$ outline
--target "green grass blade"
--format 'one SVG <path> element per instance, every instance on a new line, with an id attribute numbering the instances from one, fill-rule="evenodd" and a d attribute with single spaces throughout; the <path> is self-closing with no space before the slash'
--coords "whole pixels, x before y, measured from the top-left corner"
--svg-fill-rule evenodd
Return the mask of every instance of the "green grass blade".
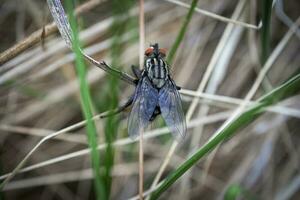
<path id="1" fill-rule="evenodd" d="M 234 200 L 239 199 L 254 200 L 259 199 L 256 196 L 248 191 L 240 185 L 236 184 L 233 184 L 229 186 L 225 192 L 224 196 L 224 200 Z"/>
<path id="2" fill-rule="evenodd" d="M 288 80 L 287 82 L 276 88 L 269 93 L 259 99 L 257 103 L 250 107 L 244 112 L 234 121 L 230 123 L 214 138 L 208 142 L 187 160 L 178 168 L 168 176 L 166 180 L 152 193 L 151 199 L 156 199 L 176 181 L 200 159 L 215 148 L 219 144 L 226 139 L 232 136 L 236 131 L 245 126 L 251 122 L 264 112 L 267 107 L 276 103 L 294 94 L 300 90 L 300 74 L 297 74 L 296 76 Z"/>
<path id="3" fill-rule="evenodd" d="M 243 192 L 243 189 L 238 185 L 233 184 L 235 185 L 230 185 L 225 192 L 224 199 L 225 200 L 234 200 L 238 199 Z"/>
<path id="4" fill-rule="evenodd" d="M 169 55 L 168 53 L 167 62 L 170 64 L 172 64 L 173 59 L 181 42 L 182 41 L 187 30 L 188 25 L 191 19 L 198 2 L 198 0 L 193 0 L 191 4 L 191 6 L 187 15 L 186 16 L 184 21 L 181 27 L 180 32 L 179 32 L 175 41 L 172 46 Z"/>
<path id="5" fill-rule="evenodd" d="M 115 68 L 121 64 L 120 59 L 123 50 L 121 47 L 122 41 L 122 37 L 129 30 L 133 27 L 128 27 L 133 19 L 129 15 L 129 10 L 131 9 L 134 2 L 130 0 L 125 0 L 121 1 L 117 0 L 113 0 L 111 3 L 111 10 L 113 14 L 114 18 L 113 22 L 110 28 L 110 35 L 112 36 L 111 51 L 111 65 Z M 102 165 L 104 170 L 101 171 L 101 177 L 105 184 L 106 193 L 107 193 L 106 199 L 111 199 L 110 194 L 111 193 L 112 179 L 111 173 L 114 166 L 115 150 L 112 144 L 116 139 L 119 125 L 119 120 L 118 116 L 111 116 L 106 119 L 105 124 L 105 141 L 107 145 L 104 153 L 102 157 L 104 162 Z M 109 92 L 105 94 L 108 96 L 103 99 L 102 104 L 105 105 L 105 110 L 110 110 L 115 109 L 118 105 L 119 83 L 119 79 L 114 76 L 109 76 L 105 87 L 107 87 Z"/>
<path id="6" fill-rule="evenodd" d="M 85 118 L 87 121 L 86 129 L 87 127 L 87 134 L 89 146 L 91 149 L 91 158 L 94 177 L 94 184 L 96 199 L 105 199 L 106 193 L 103 183 L 100 177 L 100 160 L 99 153 L 97 149 L 97 135 L 96 128 L 94 122 L 90 119 L 93 117 L 91 107 L 91 97 L 88 84 L 86 80 L 86 73 L 85 64 L 82 55 L 80 51 L 80 47 L 77 30 L 75 18 L 73 14 L 73 7 L 71 1 L 66 1 L 67 9 L 71 26 L 74 34 L 73 40 L 73 49 L 75 53 L 76 59 L 76 69 L 79 80 L 80 86 L 80 93 L 82 110 Z"/>
<path id="7" fill-rule="evenodd" d="M 265 63 L 270 53 L 270 49 L 271 27 L 271 18 L 272 4 L 272 0 L 262 0 L 262 20 L 261 39 L 261 59 L 262 65 Z"/>
<path id="8" fill-rule="evenodd" d="M 0 200 L 3 200 L 4 198 L 4 194 L 2 190 L 0 192 Z M 1 161 L 0 162 L 0 173 L 3 174 L 2 171 L 3 173 L 2 167 L 3 165 Z"/>

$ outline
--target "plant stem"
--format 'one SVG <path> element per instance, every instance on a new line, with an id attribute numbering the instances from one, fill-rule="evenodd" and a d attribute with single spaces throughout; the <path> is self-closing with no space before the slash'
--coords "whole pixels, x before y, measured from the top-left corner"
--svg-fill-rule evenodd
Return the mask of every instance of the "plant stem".
<path id="1" fill-rule="evenodd" d="M 270 53 L 270 41 L 271 35 L 270 37 L 271 31 L 271 18 L 272 4 L 272 0 L 262 0 L 262 20 L 261 39 L 261 61 L 262 65 L 265 63 Z"/>
<path id="2" fill-rule="evenodd" d="M 172 46 L 169 54 L 167 58 L 167 62 L 170 64 L 171 64 L 179 46 L 187 30 L 187 27 L 189 23 L 190 22 L 195 9 L 198 2 L 198 0 L 193 0 L 193 3 L 192 1 L 191 6 L 187 15 L 186 16 L 179 33 L 178 34 L 176 39 Z"/>
<path id="3" fill-rule="evenodd" d="M 140 70 L 143 66 L 144 58 L 144 46 L 145 36 L 144 13 L 144 0 L 140 0 L 139 3 L 140 8 L 139 11 L 139 39 L 140 37 L 139 44 L 139 64 Z M 143 186 L 144 180 L 144 160 L 143 141 L 143 131 L 140 132 L 139 149 L 139 199 L 142 200 L 143 198 L 143 192 L 144 190 Z"/>
<path id="4" fill-rule="evenodd" d="M 94 180 L 94 184 L 96 195 L 96 199 L 104 199 L 106 195 L 103 184 L 100 177 L 100 166 L 99 153 L 97 149 L 97 135 L 96 128 L 94 123 L 91 119 L 93 115 L 92 116 L 91 103 L 91 98 L 88 84 L 86 80 L 86 71 L 84 61 L 80 50 L 80 46 L 78 36 L 75 18 L 73 14 L 73 7 L 71 1 L 66 1 L 67 9 L 69 16 L 70 22 L 73 32 L 73 49 L 75 53 L 76 59 L 76 67 L 77 73 L 79 77 L 81 103 L 82 109 L 84 116 L 87 121 L 87 133 L 89 146 L 91 149 L 91 156 L 93 171 L 95 177 Z"/>

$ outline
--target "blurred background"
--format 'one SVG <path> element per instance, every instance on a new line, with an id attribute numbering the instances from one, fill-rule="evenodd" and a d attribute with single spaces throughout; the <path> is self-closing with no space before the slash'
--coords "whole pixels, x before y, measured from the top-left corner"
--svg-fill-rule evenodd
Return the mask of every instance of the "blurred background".
<path id="1" fill-rule="evenodd" d="M 42 138 L 84 120 L 81 108 L 79 88 L 74 61 L 74 55 L 67 47 L 54 27 L 46 1 L 36 0 L 0 0 L 0 53 L 36 34 L 37 41 L 0 65 L 0 168 L 1 176 L 11 172 Z M 186 138 L 178 146 L 162 176 L 162 180 L 208 140 L 238 106 L 232 102 L 224 102 L 224 97 L 233 97 L 236 101 L 244 99 L 262 68 L 259 25 L 261 21 L 262 12 L 261 1 L 229 0 L 200 0 L 197 7 L 224 17 L 252 24 L 252 28 L 226 22 L 195 12 L 188 26 L 187 31 L 171 65 L 172 76 L 176 83 L 183 88 L 196 91 L 202 81 L 208 65 L 214 68 L 202 92 L 211 94 L 219 100 L 201 98 L 191 118 Z M 220 145 L 207 156 L 202 159 L 162 195 L 160 199 L 235 199 L 236 195 L 240 199 L 300 199 L 300 148 L 299 121 L 300 96 L 297 95 L 280 102 L 281 110 L 276 112 L 267 112 Z M 47 140 L 35 151 L 25 164 L 26 171 L 17 175 L 9 182 L 1 193 L 1 199 L 95 199 L 91 166 L 86 133 L 86 129 L 82 126 L 65 132 Z M 75 2 L 82 46 L 85 52 L 97 60 L 105 60 L 109 65 L 131 74 L 131 65 L 138 65 L 138 2 L 131 0 L 118 1 L 114 0 L 77 0 Z M 128 139 L 127 126 L 128 111 L 108 119 L 96 119 L 98 145 L 115 142 L 112 148 L 101 145 L 100 156 L 101 169 L 110 171 L 110 176 L 105 178 L 106 190 L 111 199 L 130 199 L 138 194 L 138 142 Z M 252 100 L 256 100 L 269 91 L 278 86 L 300 71 L 300 32 L 298 27 L 291 32 L 291 26 L 299 18 L 300 2 L 293 0 L 280 0 L 272 7 L 270 44 L 271 54 L 279 45 L 284 45 L 282 49 L 272 60 L 270 69 Z M 188 12 L 187 8 L 165 0 L 145 0 L 145 47 L 157 42 L 163 48 L 170 49 Z M 86 62 L 88 81 L 92 98 L 91 102 L 94 115 L 107 111 L 126 101 L 133 92 L 134 87 L 107 74 L 98 68 Z M 144 143 L 145 159 L 144 164 L 145 190 L 149 189 L 174 140 L 159 118 L 149 128 Z M 193 97 L 182 95 L 184 112 L 188 110 Z M 291 34 L 288 40 L 284 40 L 289 30 Z M 190 5 L 191 0 L 181 1 Z"/>

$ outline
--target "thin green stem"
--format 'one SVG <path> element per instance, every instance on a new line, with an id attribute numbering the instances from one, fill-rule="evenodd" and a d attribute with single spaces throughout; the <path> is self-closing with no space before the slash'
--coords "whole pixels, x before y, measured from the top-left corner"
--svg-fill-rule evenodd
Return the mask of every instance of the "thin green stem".
<path id="1" fill-rule="evenodd" d="M 262 20 L 261 39 L 261 59 L 262 65 L 265 63 L 270 53 L 270 49 L 271 27 L 271 18 L 272 4 L 272 0 L 262 0 Z"/>
<path id="2" fill-rule="evenodd" d="M 188 25 L 191 20 L 193 14 L 195 10 L 196 6 L 198 2 L 198 0 L 193 0 L 191 4 L 191 6 L 187 15 L 186 16 L 184 21 L 181 27 L 180 32 L 179 32 L 175 41 L 172 46 L 169 55 L 168 53 L 167 62 L 170 64 L 172 64 L 172 62 L 177 51 L 182 41 L 187 30 Z"/>
<path id="3" fill-rule="evenodd" d="M 246 189 L 244 188 L 240 185 L 236 184 L 233 184 L 229 186 L 225 192 L 224 196 L 224 200 L 234 200 L 242 198 L 248 200 L 254 200 L 258 199 L 256 195 L 253 194 Z"/>
<path id="4" fill-rule="evenodd" d="M 99 153 L 97 149 L 97 135 L 96 128 L 94 123 L 91 119 L 93 118 L 91 107 L 91 97 L 88 84 L 86 80 L 86 70 L 84 61 L 80 50 L 80 46 L 75 18 L 73 14 L 73 6 L 70 1 L 66 1 L 67 9 L 71 26 L 73 31 L 73 49 L 75 53 L 76 59 L 76 69 L 79 80 L 80 86 L 80 90 L 81 104 L 84 117 L 87 121 L 87 126 L 86 124 L 87 132 L 88 142 L 91 149 L 91 157 L 93 172 L 95 177 L 94 180 L 94 186 L 96 194 L 96 199 L 105 199 L 106 195 L 106 191 L 105 191 L 103 183 L 100 177 L 100 160 Z"/>

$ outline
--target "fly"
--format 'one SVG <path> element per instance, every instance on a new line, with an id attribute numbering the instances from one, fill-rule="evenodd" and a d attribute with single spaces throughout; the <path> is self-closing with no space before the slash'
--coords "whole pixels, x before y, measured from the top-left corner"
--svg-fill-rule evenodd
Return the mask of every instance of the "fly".
<path id="1" fill-rule="evenodd" d="M 99 62 L 95 60 L 81 51 L 83 57 L 96 66 L 128 83 L 132 84 L 136 86 L 135 90 L 133 94 L 126 103 L 115 110 L 101 117 L 106 117 L 123 111 L 130 106 L 132 107 L 128 120 L 128 132 L 131 138 L 136 138 L 158 115 L 162 115 L 162 116 L 173 135 L 178 140 L 184 138 L 186 131 L 186 122 L 182 108 L 181 99 L 178 90 L 180 89 L 171 78 L 168 65 L 165 60 L 166 50 L 159 47 L 157 43 L 147 48 L 145 52 L 144 67 L 142 71 L 133 66 L 132 69 L 135 78 L 125 73 L 112 68 L 103 61 Z M 59 0 L 47 0 L 52 15 L 63 38 L 68 46 L 72 49 L 72 32 L 63 8 Z"/>

